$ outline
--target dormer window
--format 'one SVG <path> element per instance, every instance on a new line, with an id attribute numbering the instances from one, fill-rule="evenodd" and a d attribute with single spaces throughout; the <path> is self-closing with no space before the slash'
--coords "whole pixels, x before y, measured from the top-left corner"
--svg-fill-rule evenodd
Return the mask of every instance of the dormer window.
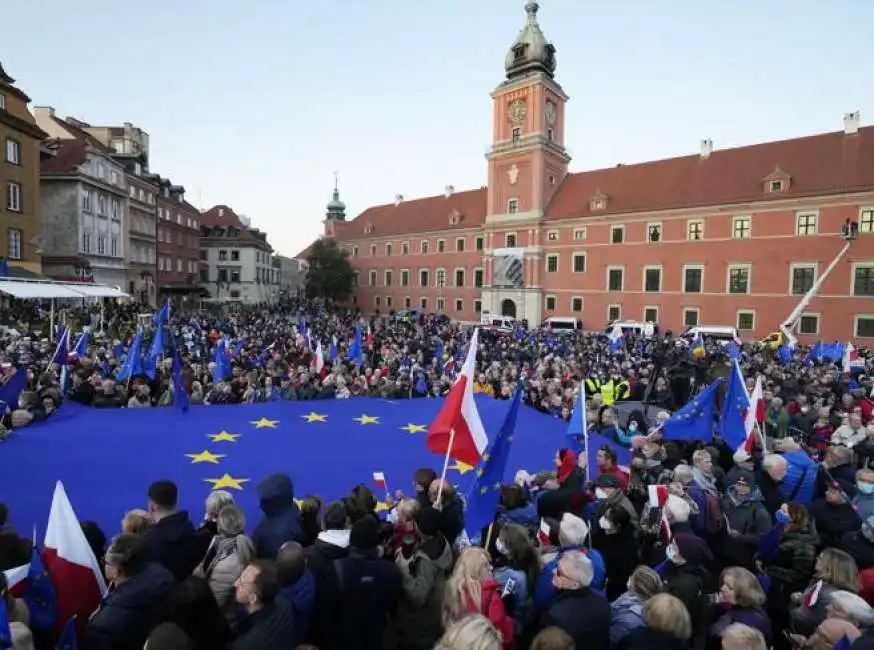
<path id="1" fill-rule="evenodd" d="M 589 200 L 589 206 L 591 211 L 595 211 L 604 210 L 607 206 L 607 196 L 599 191 Z"/>
<path id="2" fill-rule="evenodd" d="M 791 177 L 778 166 L 762 180 L 762 190 L 767 193 L 784 193 L 789 190 L 791 182 Z"/>
<path id="3" fill-rule="evenodd" d="M 783 188 L 783 180 L 775 180 L 770 182 L 770 192 L 782 192 Z"/>
<path id="4" fill-rule="evenodd" d="M 518 44 L 513 49 L 513 54 L 514 62 L 518 62 L 525 58 L 527 51 L 527 44 Z"/>
<path id="5" fill-rule="evenodd" d="M 365 234 L 372 234 L 374 231 L 374 227 L 372 223 L 367 223 L 365 227 Z"/>

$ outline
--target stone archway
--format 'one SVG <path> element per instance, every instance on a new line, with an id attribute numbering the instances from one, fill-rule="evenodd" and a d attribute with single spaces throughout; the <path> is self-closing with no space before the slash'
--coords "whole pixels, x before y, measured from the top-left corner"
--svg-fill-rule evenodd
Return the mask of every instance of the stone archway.
<path id="1" fill-rule="evenodd" d="M 501 316 L 507 316 L 505 317 L 516 318 L 517 316 L 517 307 L 515 302 L 511 299 L 504 299 L 501 303 Z"/>

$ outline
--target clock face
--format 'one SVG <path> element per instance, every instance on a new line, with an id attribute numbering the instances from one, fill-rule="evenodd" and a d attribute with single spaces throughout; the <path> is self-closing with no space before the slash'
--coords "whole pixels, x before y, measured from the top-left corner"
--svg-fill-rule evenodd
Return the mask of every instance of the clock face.
<path id="1" fill-rule="evenodd" d="M 527 108 L 524 100 L 519 99 L 512 102 L 509 107 L 508 114 L 510 120 L 514 125 L 522 122 L 526 115 Z"/>
<path id="2" fill-rule="evenodd" d="M 545 115 L 546 121 L 549 126 L 554 126 L 556 119 L 556 106 L 552 101 L 547 101 L 545 107 Z"/>

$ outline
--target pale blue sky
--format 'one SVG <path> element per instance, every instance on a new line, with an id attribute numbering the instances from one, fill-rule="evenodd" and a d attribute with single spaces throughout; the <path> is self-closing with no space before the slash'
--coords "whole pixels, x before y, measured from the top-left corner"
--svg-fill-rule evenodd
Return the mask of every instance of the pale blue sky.
<path id="1" fill-rule="evenodd" d="M 267 231 L 272 245 L 281 253 L 294 255 L 318 235 L 336 169 L 350 219 L 369 205 L 391 202 L 398 192 L 409 198 L 441 193 L 447 184 L 463 189 L 484 185 L 491 132 L 490 92 L 502 79 L 505 53 L 524 22 L 524 0 L 446 0 L 431 2 L 391 0 L 203 0 L 134 2 L 115 0 L 17 0 L 12 11 L 17 29 L 3 29 L 0 60 L 36 103 L 95 124 L 131 122 L 151 133 L 152 169 L 186 186 L 190 201 L 203 207 L 225 202 Z M 540 24 L 557 49 L 557 78 L 569 95 L 567 138 L 574 171 L 698 152 L 700 138 L 710 137 L 718 148 L 840 129 L 843 112 L 862 110 L 862 124 L 874 123 L 874 3 L 870 0 L 541 0 Z"/>

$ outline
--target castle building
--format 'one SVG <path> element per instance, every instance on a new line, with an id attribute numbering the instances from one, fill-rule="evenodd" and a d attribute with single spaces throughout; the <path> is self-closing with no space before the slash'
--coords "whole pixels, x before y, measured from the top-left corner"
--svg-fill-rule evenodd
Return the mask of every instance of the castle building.
<path id="1" fill-rule="evenodd" d="M 721 150 L 705 139 L 695 155 L 572 173 L 566 146 L 566 92 L 556 79 L 557 53 L 538 25 L 538 3 L 526 4 L 526 22 L 505 58 L 505 77 L 493 92 L 493 143 L 487 158 L 487 186 L 462 192 L 448 186 L 441 195 L 409 200 L 398 194 L 393 203 L 369 208 L 348 222 L 337 189 L 326 213 L 324 234 L 346 249 L 359 276 L 353 303 L 366 313 L 406 308 L 444 314 L 460 320 L 478 320 L 483 312 L 524 318 L 534 325 L 551 316 L 579 317 L 587 329 L 601 329 L 610 320 L 652 321 L 675 331 L 696 325 L 734 325 L 745 339 L 760 337 L 776 330 L 842 249 L 841 228 L 847 219 L 858 223 L 859 236 L 801 316 L 798 331 L 800 340 L 854 340 L 863 344 L 874 335 L 874 127 L 861 127 L 859 112 L 845 114 L 841 131 Z"/>

